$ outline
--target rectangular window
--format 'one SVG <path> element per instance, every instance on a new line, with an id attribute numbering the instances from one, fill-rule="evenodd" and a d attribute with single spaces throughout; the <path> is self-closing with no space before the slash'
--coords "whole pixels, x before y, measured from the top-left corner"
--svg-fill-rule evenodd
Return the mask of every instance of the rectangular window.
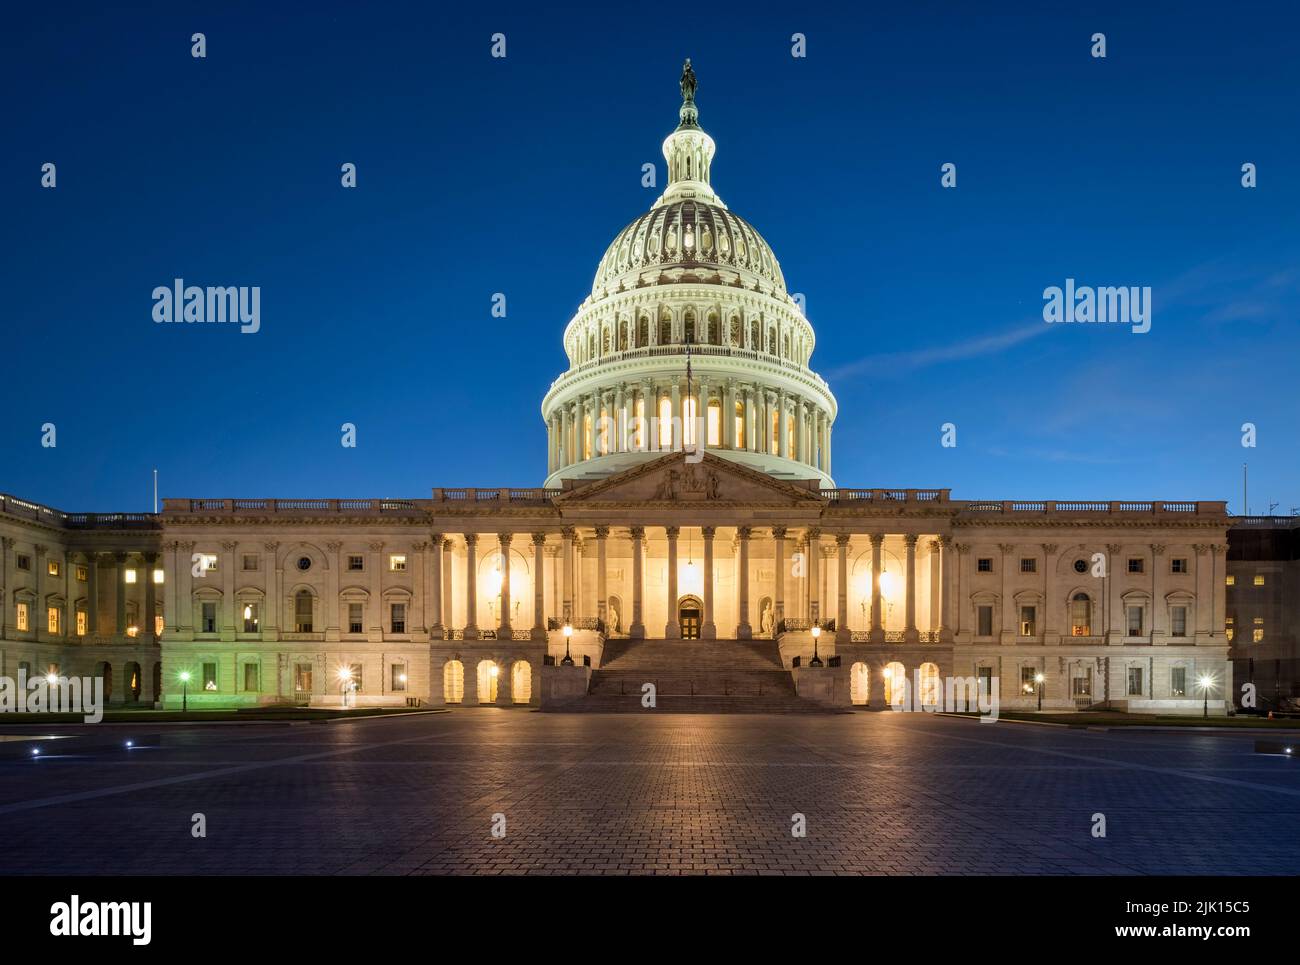
<path id="1" fill-rule="evenodd" d="M 1036 607 L 1032 606 L 1022 606 L 1020 609 L 1020 635 L 1023 637 L 1032 637 L 1036 635 Z"/>
<path id="2" fill-rule="evenodd" d="M 1171 609 L 1171 635 L 1175 637 L 1185 637 L 1187 628 L 1187 606 L 1173 606 Z"/>
<path id="3" fill-rule="evenodd" d="M 257 571 L 259 568 L 259 557 L 255 554 L 244 554 L 242 557 L 242 567 L 244 571 Z"/>
<path id="4" fill-rule="evenodd" d="M 990 573 L 993 571 L 992 558 L 977 558 L 977 572 L 986 573 Z"/>
<path id="5" fill-rule="evenodd" d="M 78 610 L 76 614 L 76 634 L 79 636 L 86 636 L 88 627 L 88 614 L 83 610 Z"/>
<path id="6" fill-rule="evenodd" d="M 203 602 L 201 606 L 201 632 L 206 633 L 217 633 L 217 606 L 215 602 Z"/>
<path id="7" fill-rule="evenodd" d="M 363 680 L 362 665 L 358 663 L 350 664 L 351 675 L 349 679 L 355 692 L 361 692 L 363 689 Z"/>
<path id="8" fill-rule="evenodd" d="M 1225 582 L 1226 586 L 1235 586 L 1235 575 L 1226 575 Z"/>
<path id="9" fill-rule="evenodd" d="M 260 690 L 259 681 L 260 665 L 257 663 L 244 663 L 244 674 L 243 689 L 247 692 L 257 692 Z"/>
<path id="10" fill-rule="evenodd" d="M 405 604 L 401 603 L 393 603 L 390 607 L 390 629 L 392 633 L 405 633 Z"/>
<path id="11" fill-rule="evenodd" d="M 406 555 L 391 555 L 389 560 L 390 564 L 390 571 L 395 572 L 402 572 L 406 570 Z"/>
<path id="12" fill-rule="evenodd" d="M 78 565 L 75 569 L 75 577 L 78 582 L 88 582 L 88 567 L 84 565 Z"/>
<path id="13" fill-rule="evenodd" d="M 23 631 L 29 630 L 29 604 L 25 602 L 18 602 L 16 605 L 16 625 L 18 630 Z"/>
<path id="14" fill-rule="evenodd" d="M 1253 621 L 1252 640 L 1256 643 L 1262 642 L 1264 637 L 1264 628 L 1263 630 L 1264 620 L 1260 617 L 1255 617 Z"/>
<path id="15" fill-rule="evenodd" d="M 202 664 L 202 684 L 203 690 L 211 692 L 218 690 L 217 665 L 214 661 Z"/>
<path id="16" fill-rule="evenodd" d="M 394 692 L 404 692 L 407 688 L 407 678 L 405 664 L 391 664 L 391 690 Z"/>
<path id="17" fill-rule="evenodd" d="M 1170 671 L 1170 689 L 1172 697 L 1184 697 L 1186 694 L 1186 667 L 1173 667 Z"/>
<path id="18" fill-rule="evenodd" d="M 1021 558 L 1020 563 L 1020 572 L 1026 574 L 1032 574 L 1037 572 L 1037 558 L 1030 558 Z"/>
<path id="19" fill-rule="evenodd" d="M 1127 696 L 1143 696 L 1143 668 L 1139 667 L 1129 667 L 1127 671 Z"/>
<path id="20" fill-rule="evenodd" d="M 1188 560 L 1185 558 L 1173 558 L 1171 561 L 1171 572 L 1175 574 L 1185 574 L 1189 572 L 1188 565 Z"/>
<path id="21" fill-rule="evenodd" d="M 1127 636 L 1141 636 L 1143 632 L 1143 607 L 1139 606 L 1126 606 L 1127 620 Z"/>
<path id="22" fill-rule="evenodd" d="M 137 571 L 133 568 L 124 570 L 124 582 L 127 584 L 135 584 L 137 581 Z"/>
<path id="23" fill-rule="evenodd" d="M 357 603 L 348 603 L 349 625 L 348 633 L 358 634 L 363 632 L 363 604 Z"/>
<path id="24" fill-rule="evenodd" d="M 160 569 L 155 569 L 153 572 L 153 582 L 158 585 L 164 584 L 165 575 L 164 570 Z"/>
<path id="25" fill-rule="evenodd" d="M 60 632 L 60 611 L 58 607 L 47 607 L 47 632 L 51 634 L 56 634 Z"/>
<path id="26" fill-rule="evenodd" d="M 364 559 L 362 555 L 348 555 L 348 571 L 362 571 L 364 568 Z"/>
<path id="27" fill-rule="evenodd" d="M 29 571 L 31 568 L 31 559 L 29 555 L 21 554 L 17 554 L 16 559 L 16 566 L 18 570 Z"/>
<path id="28" fill-rule="evenodd" d="M 1071 692 L 1074 697 L 1078 698 L 1091 696 L 1092 672 L 1091 668 L 1086 668 L 1082 670 L 1075 669 L 1075 674 L 1072 678 Z"/>
<path id="29" fill-rule="evenodd" d="M 309 663 L 299 663 L 295 665 L 294 688 L 296 693 L 311 694 L 313 687 L 313 666 Z"/>
<path id="30" fill-rule="evenodd" d="M 56 577 L 60 575 L 61 570 L 59 562 L 54 560 L 49 560 L 47 563 L 47 572 L 49 576 Z"/>
<path id="31" fill-rule="evenodd" d="M 1131 574 L 1140 574 L 1144 572 L 1144 559 L 1140 558 L 1129 558 L 1127 562 L 1127 571 Z"/>
<path id="32" fill-rule="evenodd" d="M 1253 583 L 1256 586 L 1265 586 L 1265 576 L 1258 574 L 1254 576 Z"/>
<path id="33" fill-rule="evenodd" d="M 992 635 L 993 606 L 983 605 L 977 608 L 978 622 L 977 631 L 977 635 L 983 637 L 987 637 Z"/>
<path id="34" fill-rule="evenodd" d="M 161 638 L 163 634 L 165 624 L 163 615 L 158 613 L 155 617 L 154 633 L 156 637 Z"/>
<path id="35" fill-rule="evenodd" d="M 992 691 L 992 667 L 982 666 L 977 668 L 977 673 L 979 693 L 986 696 L 991 695 Z"/>
<path id="36" fill-rule="evenodd" d="M 247 602 L 242 609 L 244 633 L 255 633 L 260 632 L 260 621 L 259 604 L 255 602 Z"/>
<path id="37" fill-rule="evenodd" d="M 1036 680 L 1037 670 L 1035 667 L 1021 666 L 1021 689 L 1024 694 L 1035 694 L 1037 685 Z"/>

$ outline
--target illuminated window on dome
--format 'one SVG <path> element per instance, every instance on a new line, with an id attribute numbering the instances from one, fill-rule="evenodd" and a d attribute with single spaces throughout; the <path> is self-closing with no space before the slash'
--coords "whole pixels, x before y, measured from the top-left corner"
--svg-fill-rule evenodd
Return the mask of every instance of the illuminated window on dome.
<path id="1" fill-rule="evenodd" d="M 721 405 L 718 401 L 714 400 L 709 403 L 707 414 L 707 445 L 711 447 L 718 447 L 722 446 L 721 431 L 722 420 L 721 415 Z"/>
<path id="2" fill-rule="evenodd" d="M 664 449 L 671 449 L 673 439 L 672 434 L 672 419 L 671 402 L 667 396 L 661 396 L 659 402 L 658 424 L 659 428 L 659 448 Z"/>
<path id="3" fill-rule="evenodd" d="M 736 446 L 739 448 L 747 448 L 745 435 L 744 416 L 744 408 L 742 403 L 737 402 L 735 409 L 735 434 Z"/>

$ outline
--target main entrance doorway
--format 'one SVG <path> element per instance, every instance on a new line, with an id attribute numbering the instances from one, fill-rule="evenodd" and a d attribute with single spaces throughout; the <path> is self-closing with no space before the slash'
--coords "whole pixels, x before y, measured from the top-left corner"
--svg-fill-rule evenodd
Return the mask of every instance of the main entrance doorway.
<path id="1" fill-rule="evenodd" d="M 694 596 L 682 597 L 679 606 L 679 622 L 682 639 L 699 639 L 702 615 L 702 602 Z"/>

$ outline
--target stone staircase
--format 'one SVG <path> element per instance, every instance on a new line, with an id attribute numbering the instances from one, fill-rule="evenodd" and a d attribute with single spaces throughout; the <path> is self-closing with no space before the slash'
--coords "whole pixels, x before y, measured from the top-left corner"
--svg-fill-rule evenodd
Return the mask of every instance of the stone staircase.
<path id="1" fill-rule="evenodd" d="M 683 713 L 825 713 L 827 709 L 797 696 L 790 672 L 781 666 L 777 643 L 771 640 L 744 641 L 738 640 L 609 640 L 606 644 L 600 669 L 592 671 L 588 696 L 542 708 L 567 712 L 654 712 L 642 706 L 643 685 L 650 682 L 656 687 L 656 711 Z"/>

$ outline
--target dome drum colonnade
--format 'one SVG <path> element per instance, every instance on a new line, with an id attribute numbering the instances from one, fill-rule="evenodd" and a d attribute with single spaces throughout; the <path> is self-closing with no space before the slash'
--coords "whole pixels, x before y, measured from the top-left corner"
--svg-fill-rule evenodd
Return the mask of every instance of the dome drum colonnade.
<path id="1" fill-rule="evenodd" d="M 655 205 L 616 236 L 598 267 L 592 291 L 566 329 L 564 343 L 571 367 L 549 389 L 541 407 L 548 434 L 548 487 L 560 487 L 564 480 L 606 476 L 663 452 L 698 446 L 782 478 L 816 478 L 831 487 L 831 429 L 838 408 L 828 385 L 808 367 L 816 337 L 795 299 L 788 294 L 777 258 L 755 229 L 728 209 L 709 183 L 715 143 L 698 125 L 694 74 L 688 63 L 683 78 L 679 127 L 663 142 L 670 183 Z"/>

